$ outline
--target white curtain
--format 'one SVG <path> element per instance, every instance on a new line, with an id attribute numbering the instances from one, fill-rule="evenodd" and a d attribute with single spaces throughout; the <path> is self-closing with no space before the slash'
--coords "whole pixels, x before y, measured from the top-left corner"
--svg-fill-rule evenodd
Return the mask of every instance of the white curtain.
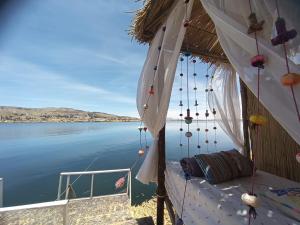
<path id="1" fill-rule="evenodd" d="M 208 100 L 209 106 L 212 112 L 214 107 L 216 111 L 216 119 L 219 125 L 223 130 L 231 139 L 239 151 L 242 152 L 244 143 L 242 127 L 242 119 L 239 94 L 235 70 L 233 69 L 231 65 L 226 64 L 222 64 L 217 67 L 213 72 L 213 78 L 211 81 L 210 86 L 213 90 L 213 92 L 209 92 Z"/>
<path id="2" fill-rule="evenodd" d="M 143 183 L 147 184 L 150 182 L 157 182 L 158 153 L 157 148 L 159 131 L 163 128 L 166 122 L 166 118 L 177 64 L 177 62 L 184 37 L 186 28 L 183 25 L 184 21 L 189 18 L 194 0 L 190 0 L 187 6 L 187 11 L 184 1 L 178 0 L 177 1 L 168 18 L 156 34 L 150 45 L 145 63 L 139 80 L 137 94 L 137 105 L 138 111 L 144 122 L 153 136 L 153 143 L 138 173 L 136 178 Z M 148 107 L 144 116 L 143 117 L 144 106 L 147 102 L 150 86 L 154 83 L 154 94 L 149 98 Z M 157 64 L 157 70 L 154 74 L 154 68 Z M 167 27 L 165 31 L 163 31 L 163 27 Z M 161 51 L 157 50 L 161 45 Z"/>
<path id="3" fill-rule="evenodd" d="M 258 34 L 260 54 L 266 55 L 267 59 L 264 70 L 261 70 L 261 90 L 260 98 L 261 102 L 299 145 L 300 143 L 300 126 L 292 98 L 292 94 L 289 87 L 283 86 L 280 81 L 281 76 L 287 72 L 282 46 L 272 46 L 270 40 L 274 35 L 274 22 L 277 16 L 275 4 L 275 0 L 251 0 L 253 10 L 256 14 L 259 21 L 263 19 L 265 22 L 263 31 Z M 249 4 L 248 0 L 200 0 L 203 6 L 214 22 L 220 43 L 230 62 L 251 91 L 255 94 L 257 93 L 257 69 L 250 65 L 250 59 L 257 54 L 255 42 L 253 35 L 248 35 L 247 31 L 248 27 L 248 17 L 250 14 Z M 300 41 L 300 25 L 299 21 L 300 17 L 300 2 L 297 0 L 287 0 L 283 1 L 279 1 L 280 14 L 286 21 L 287 29 L 295 28 L 298 32 L 298 36 L 293 40 L 288 43 L 288 49 L 289 57 L 294 60 L 289 60 L 290 70 L 296 73 L 300 73 L 300 66 L 295 63 L 299 58 L 300 49 L 299 45 Z M 298 104 L 300 104 L 300 85 L 294 87 Z"/>

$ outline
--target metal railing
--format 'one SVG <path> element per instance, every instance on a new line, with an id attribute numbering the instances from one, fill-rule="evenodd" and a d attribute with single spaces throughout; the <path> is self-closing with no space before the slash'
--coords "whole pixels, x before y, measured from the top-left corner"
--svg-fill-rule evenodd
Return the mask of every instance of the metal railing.
<path id="1" fill-rule="evenodd" d="M 96 174 L 118 173 L 123 172 L 127 172 L 128 175 L 126 192 L 129 197 L 130 203 L 131 205 L 132 197 L 132 187 L 131 174 L 131 170 L 132 169 L 129 168 L 125 169 L 107 170 L 91 171 L 71 172 L 64 172 L 60 173 L 58 189 L 57 198 L 57 200 L 60 200 L 62 195 L 65 194 L 65 199 L 68 199 L 70 188 L 70 182 L 71 176 L 78 176 L 89 175 L 91 176 L 90 189 L 90 197 L 91 199 L 94 195 L 93 196 L 94 188 L 94 178 Z M 62 194 L 62 185 L 63 177 L 65 176 L 67 177 L 65 190 Z"/>

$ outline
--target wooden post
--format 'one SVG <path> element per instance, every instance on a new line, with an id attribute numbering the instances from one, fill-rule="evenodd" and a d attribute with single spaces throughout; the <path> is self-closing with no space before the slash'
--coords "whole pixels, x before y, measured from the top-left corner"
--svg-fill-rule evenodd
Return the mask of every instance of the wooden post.
<path id="1" fill-rule="evenodd" d="M 250 157 L 250 150 L 249 133 L 249 129 L 248 131 L 249 126 L 249 122 L 247 110 L 247 98 L 248 100 L 247 91 L 247 87 L 244 82 L 240 79 L 240 91 L 241 95 L 242 113 L 243 125 L 244 143 L 244 153 L 249 159 Z"/>
<path id="2" fill-rule="evenodd" d="M 164 174 L 166 166 L 165 159 L 165 126 L 164 126 L 159 133 L 158 148 L 158 180 L 157 193 L 157 225 L 163 225 L 164 223 L 164 202 L 166 194 L 165 183 L 165 174 Z"/>

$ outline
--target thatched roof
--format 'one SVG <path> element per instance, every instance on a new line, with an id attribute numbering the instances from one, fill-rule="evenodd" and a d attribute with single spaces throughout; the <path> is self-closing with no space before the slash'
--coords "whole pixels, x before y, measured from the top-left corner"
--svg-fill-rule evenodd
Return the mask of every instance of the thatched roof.
<path id="1" fill-rule="evenodd" d="M 228 62 L 227 58 L 222 49 L 219 43 L 214 24 L 204 9 L 199 1 L 194 1 L 190 22 L 190 26 L 188 28 L 183 42 L 182 51 L 186 50 L 187 44 L 191 53 L 195 56 L 199 56 L 199 58 L 205 62 L 215 63 L 222 62 Z M 138 42 L 142 43 L 149 43 L 153 38 L 156 32 L 165 20 L 171 11 L 174 0 L 146 0 L 142 9 L 138 10 L 133 21 L 131 33 Z"/>

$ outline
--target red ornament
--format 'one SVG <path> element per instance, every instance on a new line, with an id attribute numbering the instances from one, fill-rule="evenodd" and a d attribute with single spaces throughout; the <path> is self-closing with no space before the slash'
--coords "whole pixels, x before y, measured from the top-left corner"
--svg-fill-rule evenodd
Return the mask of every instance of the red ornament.
<path id="1" fill-rule="evenodd" d="M 145 127 L 143 128 L 145 132 L 147 131 L 147 127 Z"/>
<path id="2" fill-rule="evenodd" d="M 263 55 L 257 55 L 251 58 L 251 64 L 253 67 L 257 67 L 261 69 L 265 68 L 264 67 L 265 59 Z"/>
<path id="3" fill-rule="evenodd" d="M 154 95 L 154 89 L 153 85 L 152 85 L 149 92 L 150 95 Z"/>
<path id="4" fill-rule="evenodd" d="M 115 183 L 115 188 L 117 189 L 122 188 L 125 184 L 125 177 L 122 177 L 118 179 Z"/>

